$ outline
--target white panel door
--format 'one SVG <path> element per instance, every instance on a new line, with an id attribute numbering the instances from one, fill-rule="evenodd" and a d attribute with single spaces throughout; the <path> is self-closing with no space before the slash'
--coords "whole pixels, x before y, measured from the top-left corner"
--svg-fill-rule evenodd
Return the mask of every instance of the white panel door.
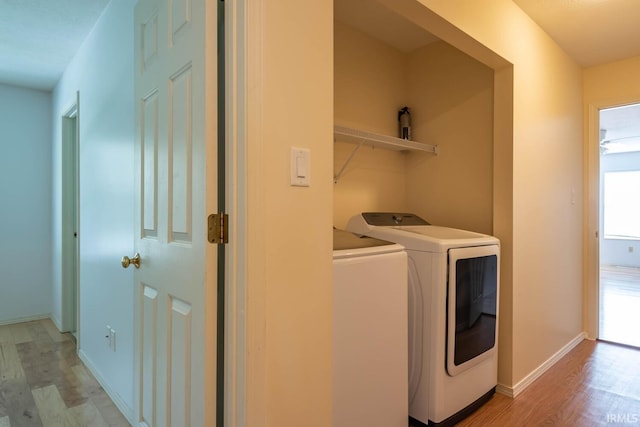
<path id="1" fill-rule="evenodd" d="M 216 247 L 207 243 L 207 212 L 215 212 L 216 188 L 216 155 L 215 66 L 215 2 L 203 0 L 139 0 L 135 12 L 135 62 L 136 130 L 137 208 L 135 246 L 141 257 L 141 266 L 135 272 L 136 297 L 135 302 L 135 422 L 142 426 L 180 427 L 213 425 L 215 417 L 215 309 Z"/>

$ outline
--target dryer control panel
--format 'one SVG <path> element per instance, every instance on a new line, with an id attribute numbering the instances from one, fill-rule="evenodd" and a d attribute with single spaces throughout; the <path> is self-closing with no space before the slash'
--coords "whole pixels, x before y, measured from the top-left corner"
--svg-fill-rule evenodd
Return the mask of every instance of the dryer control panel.
<path id="1" fill-rule="evenodd" d="M 367 224 L 377 226 L 408 226 L 431 225 L 426 221 L 417 215 L 410 213 L 401 213 L 379 212 L 363 212 L 362 215 Z"/>

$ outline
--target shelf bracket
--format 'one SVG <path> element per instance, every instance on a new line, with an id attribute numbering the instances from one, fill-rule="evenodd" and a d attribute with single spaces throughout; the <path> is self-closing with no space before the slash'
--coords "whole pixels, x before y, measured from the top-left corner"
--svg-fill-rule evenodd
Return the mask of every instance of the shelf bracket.
<path id="1" fill-rule="evenodd" d="M 334 183 L 338 184 L 337 183 L 339 179 L 342 175 L 349 164 L 352 160 L 355 155 L 362 145 L 364 141 L 365 140 L 361 140 L 356 146 L 347 159 L 344 164 L 338 172 L 338 173 L 334 175 Z"/>

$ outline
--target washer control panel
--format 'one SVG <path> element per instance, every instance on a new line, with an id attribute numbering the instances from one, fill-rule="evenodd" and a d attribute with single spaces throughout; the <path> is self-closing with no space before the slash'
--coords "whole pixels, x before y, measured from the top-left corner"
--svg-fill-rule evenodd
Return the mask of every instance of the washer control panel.
<path id="1" fill-rule="evenodd" d="M 375 212 L 363 212 L 362 215 L 367 224 L 375 226 L 409 226 L 430 225 L 429 223 L 420 217 L 414 214 L 408 213 Z"/>

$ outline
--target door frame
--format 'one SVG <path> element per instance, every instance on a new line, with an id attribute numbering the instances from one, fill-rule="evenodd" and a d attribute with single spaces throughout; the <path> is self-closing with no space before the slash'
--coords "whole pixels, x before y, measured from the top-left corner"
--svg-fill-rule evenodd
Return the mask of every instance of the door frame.
<path id="1" fill-rule="evenodd" d="M 595 101 L 586 105 L 584 164 L 585 183 L 583 208 L 584 212 L 583 252 L 585 261 L 583 266 L 584 284 L 584 308 L 583 323 L 588 339 L 593 340 L 599 339 L 600 303 L 600 282 L 599 278 L 600 266 L 600 241 L 602 237 L 600 227 L 600 148 L 599 144 L 600 134 L 600 111 L 604 109 L 640 103 L 640 99 L 633 96 L 624 96 Z"/>
<path id="2" fill-rule="evenodd" d="M 259 362 L 261 354 L 250 353 L 248 340 L 254 335 L 248 321 L 252 317 L 248 311 L 248 269 L 247 265 L 248 229 L 248 186 L 251 178 L 248 174 L 249 142 L 248 138 L 250 118 L 249 97 L 250 74 L 254 76 L 249 70 L 249 46 L 259 46 L 249 40 L 254 31 L 253 24 L 261 19 L 261 0 L 251 3 L 247 0 L 240 0 L 236 2 L 225 2 L 226 74 L 225 90 L 226 130 L 226 206 L 229 217 L 229 243 L 226 248 L 225 273 L 226 307 L 224 356 L 225 360 L 224 413 L 224 427 L 240 427 L 249 425 L 251 402 L 250 391 L 260 382 L 258 377 L 249 376 L 248 367 Z"/>
<path id="3" fill-rule="evenodd" d="M 266 375 L 265 354 L 266 332 L 264 327 L 266 290 L 264 273 L 265 269 L 264 212 L 266 206 L 263 157 L 265 149 L 262 133 L 264 22 L 265 0 L 239 0 L 235 2 L 225 2 L 227 11 L 225 19 L 227 44 L 226 61 L 226 167 L 227 171 L 226 196 L 230 242 L 227 247 L 226 276 L 225 380 L 224 427 L 264 426 L 266 421 Z"/>
<path id="4" fill-rule="evenodd" d="M 62 251 L 61 318 L 60 332 L 75 332 L 76 338 L 76 347 L 80 349 L 80 316 L 79 255 L 80 251 L 79 232 L 80 211 L 79 194 L 79 178 L 80 116 L 80 94 L 76 91 L 76 99 L 70 102 L 61 118 L 62 138 Z"/>

